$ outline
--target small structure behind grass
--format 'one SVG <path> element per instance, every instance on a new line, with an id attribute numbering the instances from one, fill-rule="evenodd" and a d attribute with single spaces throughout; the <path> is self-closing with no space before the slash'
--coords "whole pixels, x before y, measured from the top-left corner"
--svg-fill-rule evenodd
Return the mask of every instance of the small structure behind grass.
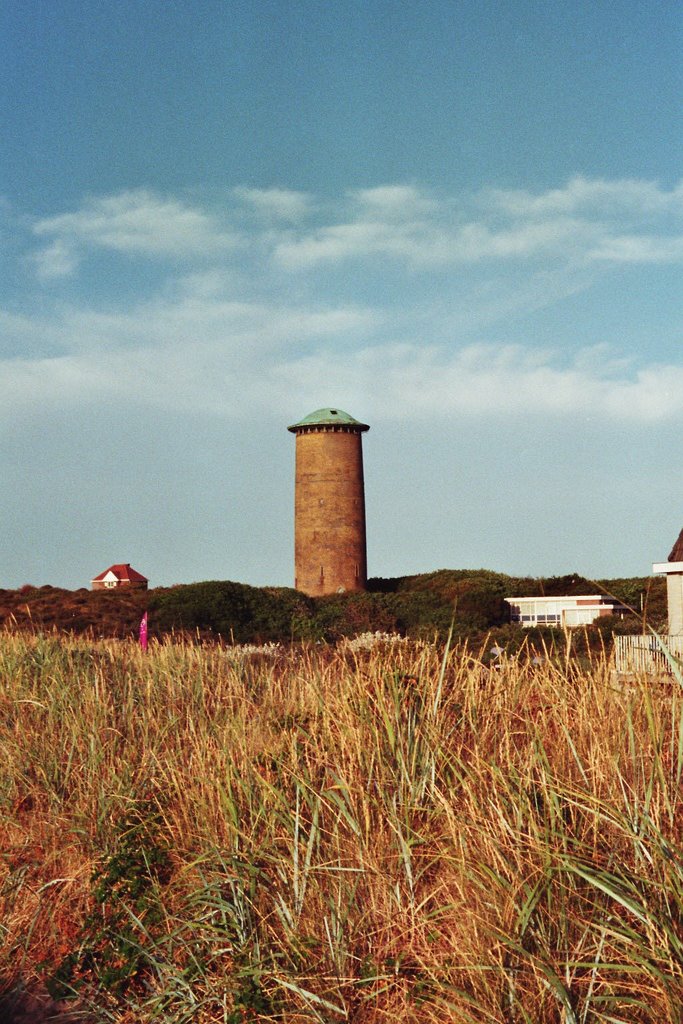
<path id="1" fill-rule="evenodd" d="M 148 579 L 131 567 L 130 563 L 122 563 L 113 565 L 91 580 L 91 590 L 124 588 L 129 589 L 148 589 Z"/>
<path id="2" fill-rule="evenodd" d="M 603 616 L 615 615 L 623 617 L 629 610 L 616 600 L 600 595 L 580 595 L 578 596 L 554 596 L 514 597 L 504 598 L 510 607 L 510 621 L 526 627 L 548 626 L 566 628 L 589 625 Z"/>
<path id="3" fill-rule="evenodd" d="M 668 634 L 659 636 L 652 632 L 639 635 L 615 637 L 615 666 L 617 673 L 626 675 L 635 673 L 668 674 L 672 672 L 671 658 L 683 664 L 683 533 L 682 529 L 666 562 L 653 563 L 653 574 L 666 576 L 667 592 Z"/>

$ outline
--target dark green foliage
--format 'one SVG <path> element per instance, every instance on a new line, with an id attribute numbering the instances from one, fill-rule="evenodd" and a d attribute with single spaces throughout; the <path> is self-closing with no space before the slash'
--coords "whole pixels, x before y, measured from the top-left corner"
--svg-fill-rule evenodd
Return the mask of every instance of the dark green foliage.
<path id="1" fill-rule="evenodd" d="M 244 1024 L 248 1021 L 254 1019 L 254 1015 L 271 1016 L 273 1012 L 272 1001 L 264 992 L 257 979 L 251 976 L 238 979 L 239 983 L 234 996 L 234 1008 L 226 1018 L 227 1024 Z"/>
<path id="2" fill-rule="evenodd" d="M 520 581 L 505 575 L 482 569 L 478 570 L 444 570 L 391 581 L 387 580 L 370 581 L 370 585 L 384 593 L 394 592 L 394 606 L 406 632 L 413 634 L 423 634 L 431 630 L 445 636 L 453 620 L 456 637 L 463 637 L 501 625 L 508 620 L 508 607 L 504 600 L 505 596 L 526 594 L 530 585 L 539 581 Z M 392 581 L 396 584 L 391 591 L 389 585 Z"/>
<path id="3" fill-rule="evenodd" d="M 310 638 L 330 641 L 367 632 L 393 632 L 399 628 L 397 617 L 389 602 L 381 595 L 369 593 L 333 595 L 312 599 L 310 617 Z"/>
<path id="4" fill-rule="evenodd" d="M 602 592 L 595 582 L 577 574 L 568 574 L 563 576 L 549 578 L 535 581 L 539 589 L 532 592 L 527 596 L 531 596 L 535 593 L 547 596 L 574 596 L 584 594 L 592 594 Z"/>
<path id="5" fill-rule="evenodd" d="M 170 876 L 169 848 L 162 839 L 160 815 L 146 800 L 137 804 L 126 818 L 115 825 L 112 849 L 92 875 L 94 908 L 85 920 L 79 936 L 79 947 L 65 958 L 48 981 L 48 988 L 53 998 L 65 998 L 76 993 L 84 976 L 90 976 L 106 991 L 119 995 L 141 976 L 149 962 L 146 947 L 153 938 L 162 921 L 161 889 Z"/>
<path id="6" fill-rule="evenodd" d="M 210 581 L 154 591 L 149 598 L 148 607 L 155 630 L 165 632 L 170 630 L 198 632 L 222 637 L 225 641 L 237 643 L 300 639 L 309 611 L 309 601 L 303 594 L 288 588 L 256 588 L 230 581 Z"/>
<path id="7" fill-rule="evenodd" d="M 221 640 L 225 643 L 285 642 L 304 640 L 332 641 L 366 632 L 393 632 L 426 639 L 445 638 L 453 622 L 455 638 L 477 642 L 492 630 L 503 628 L 509 620 L 505 596 L 551 596 L 600 593 L 613 597 L 635 610 L 637 614 L 625 620 L 602 622 L 595 628 L 604 639 L 614 632 L 640 632 L 645 624 L 666 632 L 667 615 L 665 579 L 652 577 L 593 581 L 576 574 L 548 578 L 514 577 L 484 569 L 444 570 L 392 579 L 370 579 L 367 592 L 312 598 L 290 588 L 258 588 L 230 581 L 211 581 L 144 592 L 68 591 L 45 587 L 0 592 L 0 617 L 16 628 L 45 631 L 52 628 L 74 632 L 90 632 L 96 636 L 136 636 L 143 611 L 148 608 L 150 637 L 159 639 L 171 632 L 189 633 L 205 640 Z"/>
<path id="8" fill-rule="evenodd" d="M 636 615 L 656 630 L 666 632 L 668 615 L 666 595 L 666 580 L 662 577 L 640 577 L 598 581 L 601 590 L 610 596 L 614 597 L 625 605 L 633 610 Z"/>

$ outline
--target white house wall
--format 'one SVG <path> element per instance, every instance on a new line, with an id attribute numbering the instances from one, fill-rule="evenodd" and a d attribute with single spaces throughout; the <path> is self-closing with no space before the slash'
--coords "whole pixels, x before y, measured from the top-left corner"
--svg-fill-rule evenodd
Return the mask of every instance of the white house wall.
<path id="1" fill-rule="evenodd" d="M 683 634 L 683 574 L 675 573 L 669 573 L 667 577 L 668 630 L 669 634 L 677 636 Z"/>

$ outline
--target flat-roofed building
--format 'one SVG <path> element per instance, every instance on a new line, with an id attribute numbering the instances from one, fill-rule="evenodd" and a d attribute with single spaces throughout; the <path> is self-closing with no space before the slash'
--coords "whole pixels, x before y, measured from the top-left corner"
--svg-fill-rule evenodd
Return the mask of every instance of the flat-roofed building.
<path id="1" fill-rule="evenodd" d="M 616 601 L 601 595 L 582 595 L 578 596 L 554 596 L 514 597 L 504 598 L 510 607 L 510 621 L 524 627 L 547 626 L 566 628 L 592 624 L 600 617 L 610 615 L 623 615 L 628 610 Z"/>

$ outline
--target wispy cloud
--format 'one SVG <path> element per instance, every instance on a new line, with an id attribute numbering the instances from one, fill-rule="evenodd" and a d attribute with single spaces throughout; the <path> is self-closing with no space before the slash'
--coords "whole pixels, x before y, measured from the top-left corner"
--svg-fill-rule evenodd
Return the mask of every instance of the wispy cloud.
<path id="1" fill-rule="evenodd" d="M 76 249 L 62 238 L 57 238 L 52 244 L 31 255 L 30 260 L 33 264 L 38 278 L 42 280 L 47 280 L 69 276 L 76 270 L 80 261 Z"/>
<path id="2" fill-rule="evenodd" d="M 625 235 L 603 239 L 588 255 L 592 259 L 618 263 L 664 263 L 679 262 L 683 260 L 683 237 L 650 236 L 646 235 Z"/>
<path id="3" fill-rule="evenodd" d="M 668 190 L 648 181 L 610 181 L 573 178 L 562 188 L 535 194 L 521 190 L 488 190 L 480 193 L 445 196 L 411 185 L 389 184 L 342 194 L 335 202 L 319 202 L 309 194 L 281 188 L 262 189 L 243 187 L 232 190 L 232 205 L 207 207 L 142 189 L 86 200 L 78 210 L 37 221 L 33 226 L 33 236 L 50 242 L 31 257 L 40 278 L 51 279 L 72 274 L 88 249 L 106 249 L 134 256 L 226 263 L 250 250 L 289 273 L 352 262 L 369 264 L 390 260 L 405 268 L 426 269 L 493 261 L 527 261 L 551 257 L 564 262 L 679 262 L 683 248 L 683 184 Z M 243 215 L 246 208 L 257 216 L 246 226 Z"/>
<path id="4" fill-rule="evenodd" d="M 475 345 L 453 353 L 441 348 L 420 348 L 408 345 L 382 346 L 355 354 L 351 359 L 331 359 L 327 354 L 309 356 L 278 369 L 286 383 L 285 392 L 315 384 L 324 375 L 334 380 L 345 393 L 363 396 L 361 404 L 371 404 L 377 415 L 392 419 L 422 420 L 435 422 L 484 417 L 502 422 L 535 417 L 540 422 L 565 418 L 576 425 L 584 421 L 656 423 L 683 417 L 683 367 L 674 365 L 625 366 L 622 360 L 605 359 L 605 351 L 583 351 L 568 365 L 559 352 L 529 350 L 519 346 Z M 382 388 L 378 392 L 372 384 L 381 374 Z"/>
<path id="5" fill-rule="evenodd" d="M 50 249 L 61 247 L 62 254 L 86 247 L 97 247 L 126 253 L 178 258 L 220 254 L 231 248 L 236 242 L 235 234 L 221 226 L 211 213 L 177 199 L 163 197 L 143 189 L 105 197 L 88 199 L 78 211 L 36 221 L 33 230 L 36 236 L 56 239 Z"/>
<path id="6" fill-rule="evenodd" d="M 319 264 L 327 264 L 350 260 L 363 260 L 375 257 L 389 257 L 415 264 L 442 262 L 452 257 L 451 240 L 437 225 L 421 222 L 397 222 L 386 223 L 372 218 L 323 228 L 307 235 L 283 240 L 275 246 L 274 255 L 278 263 L 291 270 L 306 269 Z"/>
<path id="7" fill-rule="evenodd" d="M 11 303 L 0 317 L 6 359 L 0 363 L 0 406 L 6 415 L 76 403 L 127 401 L 233 416 L 308 405 L 330 383 L 339 398 L 345 393 L 394 417 L 589 417 L 597 413 L 615 422 L 678 420 L 683 414 L 683 367 L 642 354 L 630 360 L 614 347 L 587 350 L 579 337 L 569 350 L 550 328 L 526 342 L 526 323 L 538 324 L 539 311 L 577 296 L 599 278 L 606 266 L 670 262 L 683 258 L 682 188 L 666 190 L 650 182 L 612 182 L 572 179 L 564 187 L 535 195 L 517 190 L 447 196 L 413 185 L 392 184 L 346 192 L 333 202 L 286 189 L 235 189 L 224 207 L 139 190 L 86 200 L 79 208 L 32 224 L 32 239 L 42 246 L 25 255 L 40 278 L 51 283 L 49 297 Z M 96 250 L 134 256 L 141 272 L 123 296 L 111 290 L 103 300 L 77 299 L 59 284 Z M 145 261 L 158 270 L 145 278 Z M 391 285 L 383 271 L 391 261 Z"/>
<path id="8" fill-rule="evenodd" d="M 312 205 L 312 199 L 309 194 L 291 190 L 279 188 L 260 189 L 256 188 L 238 187 L 233 190 L 233 194 L 244 203 L 266 217 L 289 222 L 297 222 L 301 220 L 310 212 Z"/>
<path id="9" fill-rule="evenodd" d="M 330 347 L 338 352 L 355 339 L 370 337 L 381 323 L 381 313 L 359 306 L 307 305 L 247 302 L 190 289 L 187 282 L 174 298 L 160 298 L 117 312 L 67 306 L 48 316 L 18 317 L 0 312 L 0 324 L 13 339 L 6 358 L 0 358 L 0 409 L 7 418 L 39 408 L 43 410 L 116 402 L 208 412 L 229 417 L 269 402 L 269 367 L 288 357 L 295 342 L 297 354 L 310 346 L 317 351 Z M 37 353 L 31 339 L 40 339 Z"/>
<path id="10" fill-rule="evenodd" d="M 667 192 L 651 182 L 626 181 L 606 182 L 576 178 L 562 188 L 535 195 L 521 190 L 491 190 L 474 195 L 437 198 L 412 186 L 385 186 L 353 193 L 351 209 L 333 223 L 313 226 L 275 242 L 274 257 L 291 270 L 344 261 L 389 257 L 414 266 L 432 266 L 493 260 L 530 259 L 551 254 L 563 260 L 666 261 L 679 261 L 683 242 L 683 184 Z M 652 235 L 652 224 L 661 221 L 661 235 Z M 630 230 L 625 240 L 624 227 Z"/>
<path id="11" fill-rule="evenodd" d="M 564 187 L 534 194 L 526 190 L 500 189 L 486 190 L 481 196 L 482 205 L 491 204 L 516 217 L 579 213 L 618 216 L 631 215 L 640 216 L 670 212 L 679 215 L 683 214 L 683 182 L 668 191 L 655 182 L 632 179 L 605 180 L 601 179 L 589 179 L 579 176 L 570 179 Z"/>
<path id="12" fill-rule="evenodd" d="M 598 418 L 605 421 L 650 423 L 680 419 L 683 415 L 683 365 L 638 365 L 606 346 L 580 351 L 573 359 L 550 347 L 540 349 L 514 345 L 476 344 L 453 350 L 441 345 L 386 341 L 386 337 L 400 326 L 372 310 L 352 307 L 321 308 L 240 303 L 196 295 L 166 306 L 157 302 L 117 315 L 74 309 L 63 312 L 60 324 L 49 326 L 57 355 L 0 360 L 0 406 L 9 418 L 29 408 L 63 408 L 76 404 L 133 402 L 172 409 L 199 410 L 228 418 L 278 410 L 285 416 L 292 407 L 306 407 L 323 388 L 351 396 L 360 408 L 371 404 L 377 415 L 392 419 L 451 421 L 466 418 L 559 418 Z M 46 324 L 35 321 L 34 334 L 45 330 Z M 23 319 L 17 327 L 24 335 L 29 327 Z"/>
<path id="13" fill-rule="evenodd" d="M 430 213 L 437 208 L 436 202 L 426 191 L 415 186 L 399 185 L 386 185 L 355 191 L 350 193 L 352 200 L 369 215 L 382 218 L 404 220 Z"/>

